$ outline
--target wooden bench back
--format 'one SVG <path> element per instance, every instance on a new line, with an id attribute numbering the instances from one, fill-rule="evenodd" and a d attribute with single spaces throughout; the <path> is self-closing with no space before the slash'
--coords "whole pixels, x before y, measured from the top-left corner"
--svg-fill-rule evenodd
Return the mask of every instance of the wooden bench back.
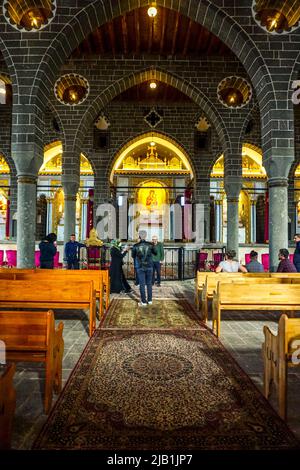
<path id="1" fill-rule="evenodd" d="M 17 280 L 0 280 L 0 307 L 2 302 L 8 301 L 13 302 L 20 303 L 28 301 L 37 302 L 47 302 L 51 303 L 56 302 L 61 303 L 65 302 L 76 303 L 89 303 L 92 297 L 93 287 L 93 281 L 80 281 L 72 280 L 72 282 L 54 281 L 47 282 L 47 279 L 43 283 L 40 279 L 27 281 Z"/>
<path id="2" fill-rule="evenodd" d="M 218 281 L 223 284 L 228 283 L 236 285 L 245 284 L 249 285 L 256 284 L 256 285 L 263 284 L 291 284 L 293 279 L 282 277 L 284 278 L 279 277 L 273 278 L 257 277 L 248 277 L 246 278 L 241 276 L 232 277 L 227 279 L 218 278 L 217 280 L 211 278 L 206 281 L 207 294 L 212 295 L 217 288 Z"/>
<path id="3" fill-rule="evenodd" d="M 269 276 L 273 278 L 280 277 L 290 278 L 295 279 L 295 280 L 300 279 L 300 273 L 282 273 L 276 272 L 274 273 L 269 273 Z"/>
<path id="4" fill-rule="evenodd" d="M 281 305 L 300 305 L 300 290 L 297 285 L 285 284 L 283 289 L 282 284 L 264 283 L 259 284 L 255 283 L 251 284 L 247 283 L 238 283 L 238 288 L 235 283 L 226 283 L 218 282 L 217 293 L 220 304 L 260 305 Z"/>
<path id="5" fill-rule="evenodd" d="M 61 282 L 73 283 L 75 281 L 88 281 L 90 280 L 94 282 L 94 287 L 98 292 L 100 289 L 100 285 L 102 281 L 101 277 L 97 271 L 91 270 L 87 271 L 83 270 L 50 270 L 39 269 L 41 270 L 30 271 L 20 270 L 18 273 L 17 271 L 12 274 L 15 276 L 15 280 L 37 280 L 37 277 L 53 282 L 53 280 L 57 280 Z M 0 280 L 2 279 L 2 275 L 0 272 Z"/>
<path id="6" fill-rule="evenodd" d="M 240 272 L 234 273 L 220 272 L 222 273 L 210 272 L 199 272 L 198 270 L 197 275 L 197 280 L 196 285 L 200 286 L 205 283 L 206 279 L 206 278 L 211 279 L 218 279 L 220 276 L 224 278 L 232 278 L 236 276 L 240 276 L 248 278 L 255 277 L 259 277 L 266 278 L 270 276 L 270 274 L 268 273 L 244 273 Z"/>
<path id="7" fill-rule="evenodd" d="M 279 351 L 279 355 L 284 355 L 293 353 L 295 350 L 299 350 L 300 346 L 300 318 L 289 318 L 285 314 L 280 317 L 278 328 Z M 296 340 L 299 341 L 298 345 L 292 343 Z"/>
<path id="8" fill-rule="evenodd" d="M 109 291 L 109 283 L 110 279 L 108 270 L 64 270 L 42 269 L 16 269 L 0 269 L 0 279 L 29 280 L 33 279 L 34 281 L 34 276 L 37 276 L 51 280 L 52 278 L 60 280 L 60 279 L 64 279 L 68 280 L 70 277 L 72 280 L 91 280 L 94 282 L 94 286 L 97 292 L 99 292 L 102 286 L 102 283 L 107 286 L 107 290 Z"/>
<path id="9" fill-rule="evenodd" d="M 7 352 L 8 351 L 46 351 L 48 347 L 51 328 L 54 328 L 54 314 L 52 310 L 47 311 L 28 312 L 24 311 L 0 311 L 0 339 L 5 342 Z"/>
<path id="10" fill-rule="evenodd" d="M 274 283 L 281 282 L 281 278 L 273 278 L 270 282 L 269 279 L 272 279 L 266 276 L 261 273 L 257 273 L 263 275 L 254 276 L 252 275 L 250 276 L 245 273 L 218 273 L 214 276 L 208 276 L 206 279 L 204 290 L 205 288 L 206 293 L 209 297 L 213 295 L 213 293 L 217 288 L 218 282 L 227 283 L 246 283 L 250 284 L 252 283 L 257 284 L 267 282 Z M 289 279 L 285 281 L 290 283 Z"/>

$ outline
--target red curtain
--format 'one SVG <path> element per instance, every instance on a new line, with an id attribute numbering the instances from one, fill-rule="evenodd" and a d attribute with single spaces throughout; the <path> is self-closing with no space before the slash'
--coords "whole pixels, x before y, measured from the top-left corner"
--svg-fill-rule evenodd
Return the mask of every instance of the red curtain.
<path id="1" fill-rule="evenodd" d="M 269 194 L 267 190 L 265 197 L 265 210 L 264 229 L 264 239 L 265 243 L 269 243 Z"/>
<path id="2" fill-rule="evenodd" d="M 6 213 L 6 217 L 5 234 L 6 238 L 9 238 L 10 232 L 10 189 L 8 192 L 7 206 Z"/>
<path id="3" fill-rule="evenodd" d="M 86 238 L 88 238 L 90 233 L 90 231 L 93 227 L 93 215 L 94 195 L 94 189 L 89 189 L 89 197 L 87 205 L 87 219 L 86 234 Z"/>

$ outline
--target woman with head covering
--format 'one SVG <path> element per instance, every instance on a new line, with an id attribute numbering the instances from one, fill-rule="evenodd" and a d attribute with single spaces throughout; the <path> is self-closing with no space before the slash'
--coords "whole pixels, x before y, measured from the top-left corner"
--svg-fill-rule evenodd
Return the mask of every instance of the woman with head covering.
<path id="1" fill-rule="evenodd" d="M 54 263 L 54 257 L 57 251 L 56 244 L 57 237 L 55 233 L 49 233 L 45 238 L 39 245 L 40 253 L 40 268 L 43 269 L 53 269 Z"/>
<path id="2" fill-rule="evenodd" d="M 123 270 L 123 263 L 124 265 L 123 259 L 126 255 L 129 249 L 127 246 L 123 250 L 120 242 L 114 239 L 110 244 L 110 253 L 111 257 L 110 272 L 110 281 L 111 279 L 110 288 L 110 293 L 119 293 L 123 291 L 127 293 L 131 292 L 131 288 L 126 279 Z"/>

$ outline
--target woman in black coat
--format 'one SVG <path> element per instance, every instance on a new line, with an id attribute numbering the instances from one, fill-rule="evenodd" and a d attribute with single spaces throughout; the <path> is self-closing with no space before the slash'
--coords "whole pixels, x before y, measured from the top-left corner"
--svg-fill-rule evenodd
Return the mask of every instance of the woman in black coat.
<path id="1" fill-rule="evenodd" d="M 126 256 L 128 249 L 122 250 L 121 245 L 117 242 L 112 242 L 111 245 L 110 256 L 111 254 L 111 262 L 109 272 L 110 270 L 110 281 L 111 279 L 110 288 L 110 293 L 119 293 L 123 291 L 127 293 L 132 290 L 125 277 L 123 270 L 123 258 Z"/>

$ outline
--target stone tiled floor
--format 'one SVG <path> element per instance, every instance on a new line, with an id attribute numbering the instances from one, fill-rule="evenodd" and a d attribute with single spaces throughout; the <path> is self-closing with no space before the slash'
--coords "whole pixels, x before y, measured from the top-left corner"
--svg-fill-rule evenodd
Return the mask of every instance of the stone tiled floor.
<path id="1" fill-rule="evenodd" d="M 261 345 L 263 341 L 263 325 L 267 324 L 276 332 L 279 314 L 252 312 L 228 313 L 223 315 L 221 327 L 221 341 L 243 369 L 251 378 L 258 388 L 262 391 L 262 383 L 263 365 L 261 351 Z M 13 449 L 30 449 L 33 442 L 40 430 L 47 417 L 43 412 L 42 398 L 44 385 L 44 368 L 35 364 L 22 364 L 18 363 L 14 381 L 17 394 L 17 407 L 15 415 L 12 445 Z M 79 312 L 71 317 L 69 313 L 65 315 L 61 314 L 56 315 L 57 321 L 64 320 L 64 334 L 65 350 L 63 360 L 63 383 L 64 385 L 88 341 L 88 322 L 85 314 Z M 300 439 L 300 368 L 295 368 L 289 375 L 289 409 L 288 424 Z M 180 282 L 167 282 L 160 288 L 154 288 L 154 298 L 171 298 L 183 296 L 193 302 L 194 296 L 194 283 L 190 281 Z M 138 292 L 136 287 L 130 296 L 138 299 Z M 277 400 L 272 400 L 273 407 L 277 410 Z M 115 297 L 126 297 L 126 294 Z"/>

